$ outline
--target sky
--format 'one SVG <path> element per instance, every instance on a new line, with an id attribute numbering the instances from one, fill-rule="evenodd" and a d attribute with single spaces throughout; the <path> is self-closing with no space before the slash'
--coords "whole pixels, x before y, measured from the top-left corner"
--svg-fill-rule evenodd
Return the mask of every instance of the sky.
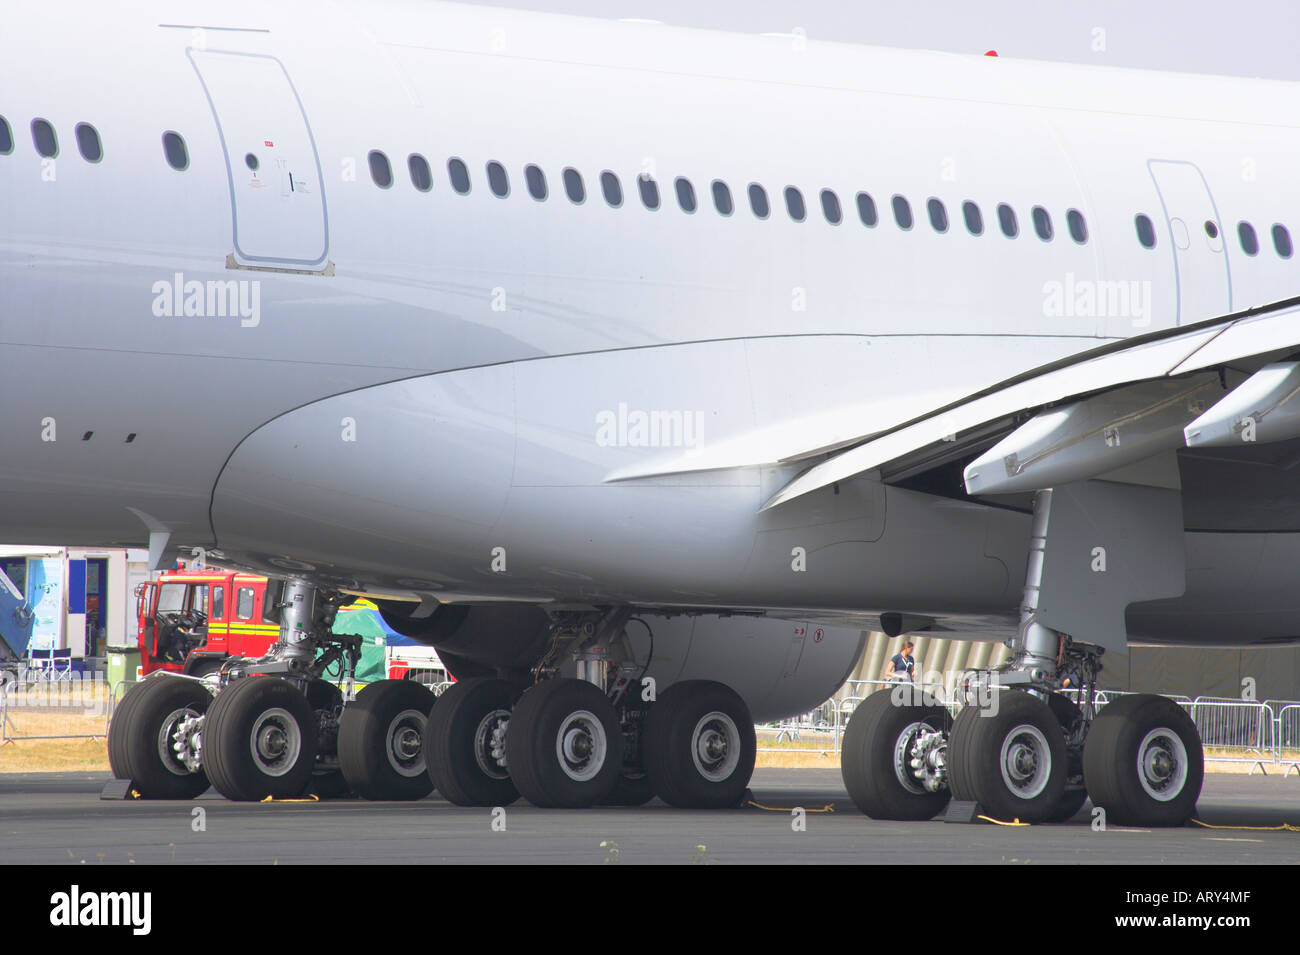
<path id="1" fill-rule="evenodd" d="M 964 53 L 981 53 L 993 48 L 1002 56 L 1080 63 L 1300 81 L 1300 2 L 1293 0 L 1014 0 L 981 3 L 976 0 L 837 0 L 499 0 L 477 0 L 477 4 L 608 18 L 647 18 L 674 25 L 748 33 L 806 31 L 808 38 Z"/>

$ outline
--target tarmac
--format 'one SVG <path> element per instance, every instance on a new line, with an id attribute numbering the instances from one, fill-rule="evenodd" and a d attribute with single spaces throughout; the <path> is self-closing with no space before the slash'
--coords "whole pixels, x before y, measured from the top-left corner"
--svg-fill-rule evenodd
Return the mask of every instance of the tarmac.
<path id="1" fill-rule="evenodd" d="M 1222 865 L 1295 862 L 1300 856 L 1300 832 L 1243 827 L 1300 826 L 1300 776 L 1207 775 L 1198 808 L 1199 818 L 1219 829 L 1194 826 L 1169 830 L 1094 829 L 1090 803 L 1069 824 L 1023 827 L 948 824 L 940 818 L 922 823 L 875 821 L 860 814 L 846 795 L 837 770 L 758 769 L 751 784 L 753 801 L 764 806 L 722 811 L 679 810 L 655 800 L 641 808 L 614 807 L 579 810 L 541 810 L 521 801 L 497 810 L 454 807 L 435 794 L 421 801 L 380 803 L 351 799 L 322 802 L 232 803 L 212 791 L 192 802 L 99 799 L 108 773 L 0 774 L 0 864 L 203 864 L 582 863 L 664 864 L 721 863 L 1014 864 L 1037 863 Z"/>

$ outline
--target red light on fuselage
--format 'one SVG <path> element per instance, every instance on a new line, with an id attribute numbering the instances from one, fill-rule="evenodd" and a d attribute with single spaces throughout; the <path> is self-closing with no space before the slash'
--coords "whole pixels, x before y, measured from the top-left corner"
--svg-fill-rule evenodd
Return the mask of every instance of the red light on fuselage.
<path id="1" fill-rule="evenodd" d="M 997 57 L 998 53 L 994 50 L 987 50 L 984 55 L 991 57 Z"/>

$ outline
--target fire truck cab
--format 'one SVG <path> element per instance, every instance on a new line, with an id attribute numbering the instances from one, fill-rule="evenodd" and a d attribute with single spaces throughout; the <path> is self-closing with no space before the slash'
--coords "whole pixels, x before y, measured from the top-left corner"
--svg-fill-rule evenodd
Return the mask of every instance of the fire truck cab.
<path id="1" fill-rule="evenodd" d="M 161 669 L 201 676 L 216 669 L 230 656 L 261 657 L 278 638 L 279 624 L 269 618 L 267 577 L 205 568 L 165 571 L 157 579 L 137 586 L 138 641 L 141 653 L 142 676 Z"/>

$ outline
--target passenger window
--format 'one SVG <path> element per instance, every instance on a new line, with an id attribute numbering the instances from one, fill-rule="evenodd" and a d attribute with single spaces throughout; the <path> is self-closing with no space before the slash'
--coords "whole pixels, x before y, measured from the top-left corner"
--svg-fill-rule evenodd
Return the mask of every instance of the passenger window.
<path id="1" fill-rule="evenodd" d="M 163 134 L 162 141 L 166 160 L 173 169 L 183 171 L 188 168 L 189 161 L 186 144 L 181 136 L 173 131 L 168 131 Z"/>
<path id="2" fill-rule="evenodd" d="M 694 213 L 696 209 L 696 198 L 692 184 L 686 178 L 678 177 L 675 181 L 675 189 L 680 208 L 685 212 L 690 213 Z"/>
<path id="3" fill-rule="evenodd" d="M 1258 252 L 1259 247 L 1257 237 L 1253 226 L 1245 221 L 1241 221 L 1238 225 L 1238 230 L 1239 238 L 1243 251 L 1250 256 L 1255 256 Z"/>
<path id="4" fill-rule="evenodd" d="M 237 592 L 236 613 L 237 618 L 243 620 L 251 619 L 253 615 L 254 605 L 254 590 L 250 587 L 240 587 Z"/>
<path id="5" fill-rule="evenodd" d="M 54 158 L 58 153 L 58 146 L 57 137 L 53 128 L 47 120 L 38 118 L 32 121 L 31 130 L 35 147 L 39 155 L 46 158 Z"/>
<path id="6" fill-rule="evenodd" d="M 929 219 L 934 230 L 939 233 L 946 233 L 948 226 L 948 220 L 945 207 L 941 201 L 936 198 L 930 198 L 927 203 L 927 208 Z"/>
<path id="7" fill-rule="evenodd" d="M 525 167 L 525 174 L 526 184 L 530 195 L 537 201 L 542 201 L 547 198 L 548 192 L 547 185 L 544 173 L 538 166 L 531 164 Z"/>
<path id="8" fill-rule="evenodd" d="M 1283 258 L 1290 258 L 1293 253 L 1293 246 L 1291 238 L 1286 227 L 1279 223 L 1272 226 L 1272 235 L 1275 248 L 1278 255 Z"/>
<path id="9" fill-rule="evenodd" d="M 2 116 L 0 116 L 0 155 L 7 155 L 11 153 L 13 149 L 13 141 L 11 128 L 7 120 Z"/>
<path id="10" fill-rule="evenodd" d="M 718 213 L 724 216 L 732 215 L 734 208 L 732 197 L 728 186 L 723 181 L 715 180 L 712 184 L 712 191 L 715 207 Z"/>
<path id="11" fill-rule="evenodd" d="M 770 208 L 766 192 L 762 186 L 756 183 L 751 183 L 748 188 L 748 194 L 751 208 L 755 216 L 760 219 L 766 219 L 770 213 Z"/>
<path id="12" fill-rule="evenodd" d="M 465 195 L 471 191 L 471 185 L 466 165 L 460 158 L 454 157 L 448 161 L 447 167 L 452 186 L 458 194 Z"/>
<path id="13" fill-rule="evenodd" d="M 585 187 L 581 175 L 574 169 L 570 167 L 563 171 L 562 176 L 567 196 L 574 204 L 580 204 L 585 201 Z"/>
<path id="14" fill-rule="evenodd" d="M 875 227 L 878 222 L 878 215 L 874 200 L 868 193 L 859 192 L 856 197 L 857 208 L 860 220 L 865 227 Z"/>
<path id="15" fill-rule="evenodd" d="M 369 166 L 373 182 L 381 188 L 387 189 L 392 186 L 393 179 L 389 160 L 383 152 L 373 149 L 368 155 Z"/>
<path id="16" fill-rule="evenodd" d="M 99 135 L 92 125 L 85 123 L 80 123 L 74 128 L 80 154 L 87 162 L 96 163 L 102 159 L 103 154 L 101 141 Z"/>
<path id="17" fill-rule="evenodd" d="M 806 211 L 803 198 L 801 194 L 797 188 L 791 186 L 784 189 L 784 195 L 789 215 L 795 222 L 802 222 L 806 217 Z"/>
<path id="18" fill-rule="evenodd" d="M 1005 237 L 1014 238 L 1018 236 L 1018 221 L 1013 209 L 1009 205 L 1005 204 L 999 204 L 997 208 L 1000 228 Z"/>
<path id="19" fill-rule="evenodd" d="M 1070 209 L 1067 213 L 1067 226 L 1071 237 L 1077 244 L 1085 244 L 1087 241 L 1087 232 L 1086 223 L 1082 214 L 1076 209 Z"/>
<path id="20" fill-rule="evenodd" d="M 1044 241 L 1050 241 L 1054 235 L 1052 223 L 1048 213 L 1042 206 L 1035 206 L 1032 210 L 1032 218 L 1034 225 L 1035 231 L 1039 238 Z"/>
<path id="21" fill-rule="evenodd" d="M 608 205 L 615 208 L 621 207 L 623 199 L 621 184 L 617 176 L 609 170 L 602 172 L 601 179 L 602 192 Z"/>
<path id="22" fill-rule="evenodd" d="M 1140 244 L 1145 248 L 1150 249 L 1155 247 L 1156 243 L 1156 238 L 1151 219 L 1146 214 L 1139 214 L 1135 216 L 1135 227 Z"/>
<path id="23" fill-rule="evenodd" d="M 413 186 L 420 192 L 429 192 L 432 187 L 432 178 L 431 169 L 425 157 L 419 154 L 411 154 L 408 158 L 408 169 Z"/>
<path id="24" fill-rule="evenodd" d="M 905 230 L 910 230 L 913 226 L 913 218 L 909 203 L 905 198 L 900 195 L 894 195 L 891 202 L 896 222 L 900 229 Z"/>
<path id="25" fill-rule="evenodd" d="M 982 235 L 984 229 L 981 211 L 976 203 L 972 201 L 965 201 L 962 207 L 964 220 L 969 233 L 975 236 Z"/>
<path id="26" fill-rule="evenodd" d="M 212 589 L 212 602 L 211 619 L 220 620 L 224 617 L 224 586 L 214 586 Z"/>
<path id="27" fill-rule="evenodd" d="M 502 164 L 496 161 L 489 161 L 486 166 L 489 186 L 492 193 L 498 197 L 503 198 L 509 194 L 509 186 L 506 172 Z"/>
<path id="28" fill-rule="evenodd" d="M 823 189 L 820 195 L 821 203 L 824 216 L 828 223 L 838 225 L 842 220 L 842 211 L 838 197 L 832 190 Z"/>
<path id="29" fill-rule="evenodd" d="M 643 173 L 637 179 L 639 192 L 644 206 L 647 210 L 657 210 L 660 205 L 660 200 L 657 182 L 647 174 Z"/>

